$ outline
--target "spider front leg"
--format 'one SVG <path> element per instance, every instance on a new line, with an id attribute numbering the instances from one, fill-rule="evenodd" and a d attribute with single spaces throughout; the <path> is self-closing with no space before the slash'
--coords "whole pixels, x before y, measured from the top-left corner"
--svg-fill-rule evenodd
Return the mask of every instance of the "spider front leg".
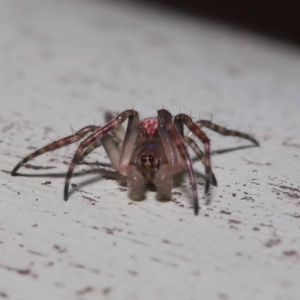
<path id="1" fill-rule="evenodd" d="M 87 147 L 79 159 L 79 162 L 82 162 L 84 158 L 97 148 L 103 146 L 106 152 L 113 167 L 114 167 L 117 171 L 119 162 L 120 154 L 120 147 L 121 141 L 116 139 L 116 137 L 112 137 L 109 133 L 100 139 L 95 141 Z"/>
<path id="2" fill-rule="evenodd" d="M 174 124 L 176 127 L 178 131 L 183 138 L 184 140 L 192 149 L 205 166 L 206 162 L 206 157 L 202 151 L 195 142 L 194 140 L 187 135 L 184 135 L 183 124 L 184 124 L 181 120 L 176 118 L 178 116 L 175 116 L 174 120 Z M 210 170 L 211 174 L 211 181 L 214 186 L 217 186 L 217 181 L 215 176 L 212 170 Z"/>
<path id="3" fill-rule="evenodd" d="M 205 193 L 208 193 L 210 184 L 210 179 L 212 175 L 210 156 L 210 140 L 197 124 L 193 122 L 191 118 L 188 115 L 184 114 L 179 114 L 174 117 L 174 123 L 181 134 L 183 135 L 183 124 L 185 124 L 190 131 L 197 137 L 201 140 L 204 145 L 205 152 L 204 155 L 204 160 L 206 179 L 205 189 Z"/>
<path id="4" fill-rule="evenodd" d="M 120 125 L 110 133 L 112 138 L 114 142 L 114 144 L 121 152 L 123 140 L 125 135 L 125 131 L 123 125 L 122 127 L 122 124 Z M 103 141 L 103 137 L 102 140 L 97 140 L 93 143 L 87 147 L 80 158 L 80 162 L 81 161 L 88 155 L 97 148 L 102 146 Z M 106 113 L 105 118 L 107 121 L 108 122 L 113 118 L 111 113 Z M 107 153 L 109 151 L 107 150 L 104 145 L 104 147 Z M 118 158 L 118 162 L 119 164 L 119 160 Z"/>
<path id="5" fill-rule="evenodd" d="M 134 147 L 137 135 L 139 119 L 138 114 L 135 110 L 126 110 L 120 114 L 114 119 L 109 122 L 104 126 L 99 128 L 93 132 L 90 136 L 81 142 L 72 160 L 65 179 L 64 196 L 65 202 L 68 198 L 69 183 L 73 173 L 75 167 L 78 161 L 82 155 L 85 149 L 98 140 L 103 140 L 108 133 L 115 129 L 127 119 L 128 119 L 128 124 L 120 157 L 120 163 L 115 166 L 117 171 L 119 171 L 122 175 L 126 176 L 129 163 L 131 156 L 132 151 Z"/>
<path id="6" fill-rule="evenodd" d="M 196 216 L 199 211 L 199 203 L 196 182 L 195 176 L 191 161 L 186 147 L 184 141 L 182 137 L 175 126 L 172 122 L 172 116 L 166 109 L 158 110 L 158 117 L 157 117 L 159 125 L 158 129 L 161 140 L 167 159 L 169 167 L 173 176 L 178 171 L 183 169 L 184 165 L 181 165 L 183 160 L 189 173 L 190 183 L 192 187 L 194 204 L 194 212 Z M 176 155 L 179 153 L 180 154 L 180 158 Z"/>
<path id="7" fill-rule="evenodd" d="M 94 131 L 100 127 L 98 126 L 86 126 L 73 134 L 64 138 L 60 139 L 45 146 L 37 150 L 20 161 L 14 168 L 11 173 L 12 176 L 16 176 L 19 169 L 20 168 L 30 160 L 34 158 L 47 152 L 53 151 L 60 148 L 68 145 L 80 140 L 81 139 L 86 135 L 89 133 Z"/>
<path id="8" fill-rule="evenodd" d="M 202 162 L 204 165 L 205 163 L 204 154 L 197 144 L 196 144 L 194 140 L 186 136 L 183 136 L 184 140 L 192 149 L 197 156 Z M 216 178 L 212 170 L 211 173 L 211 181 L 214 186 L 218 186 Z"/>

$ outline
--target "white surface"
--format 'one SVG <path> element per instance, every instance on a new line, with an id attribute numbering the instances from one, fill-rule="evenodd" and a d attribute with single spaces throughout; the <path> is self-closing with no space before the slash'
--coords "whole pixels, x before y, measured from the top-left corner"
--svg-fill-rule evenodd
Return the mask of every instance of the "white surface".
<path id="1" fill-rule="evenodd" d="M 89 176 L 99 179 L 87 184 L 88 174 L 71 178 L 78 186 L 67 203 L 61 199 L 67 165 L 76 149 L 74 145 L 37 158 L 30 164 L 55 168 L 47 170 L 20 169 L 21 174 L 34 174 L 29 177 L 12 177 L 0 171 L 0 298 L 17 299 L 299 299 L 300 257 L 299 103 L 300 87 L 300 55 L 298 50 L 240 32 L 146 8 L 114 4 L 108 1 L 39 1 L 35 0 L 19 1 L 2 0 L 0 6 L 0 88 L 1 170 L 10 171 L 21 158 L 50 141 L 71 134 L 70 124 L 75 130 L 89 124 L 103 124 L 105 110 L 120 111 L 134 106 L 144 116 L 152 116 L 163 106 L 173 113 L 186 112 L 197 118 L 211 118 L 218 123 L 253 134 L 261 143 L 261 148 L 250 148 L 213 156 L 213 163 L 219 186 L 213 189 L 213 203 L 209 206 L 203 206 L 203 185 L 198 185 L 202 208 L 198 217 L 194 217 L 188 183 L 174 190 L 174 201 L 163 203 L 156 201 L 154 193 L 149 193 L 145 201 L 133 203 L 115 181 L 102 179 L 97 172 Z M 212 141 L 213 150 L 248 145 L 246 141 L 222 137 L 207 131 Z M 88 160 L 106 162 L 105 154 L 99 150 L 92 154 Z M 79 165 L 75 171 L 97 169 L 93 166 Z M 195 163 L 195 170 L 203 172 L 202 163 Z"/>

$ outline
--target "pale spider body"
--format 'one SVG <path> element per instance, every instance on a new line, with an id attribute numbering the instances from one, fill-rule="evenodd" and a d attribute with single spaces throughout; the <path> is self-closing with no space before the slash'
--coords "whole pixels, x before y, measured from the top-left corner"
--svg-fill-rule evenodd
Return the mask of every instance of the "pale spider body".
<path id="1" fill-rule="evenodd" d="M 67 200 L 69 183 L 76 164 L 97 147 L 103 146 L 115 170 L 126 179 L 129 190 L 129 197 L 134 200 L 140 200 L 144 198 L 147 189 L 156 190 L 158 199 L 167 200 L 171 199 L 171 193 L 174 178 L 186 169 L 188 173 L 193 194 L 194 212 L 197 216 L 199 209 L 197 186 L 194 171 L 188 150 L 189 146 L 204 164 L 205 170 L 205 193 L 208 194 L 210 183 L 216 186 L 217 182 L 211 168 L 210 149 L 210 140 L 202 130 L 202 126 L 224 135 L 235 136 L 249 140 L 258 146 L 258 142 L 248 134 L 237 131 L 230 130 L 215 124 L 207 120 L 201 120 L 194 122 L 187 114 L 179 114 L 173 117 L 170 112 L 164 109 L 158 110 L 157 117 L 151 117 L 140 120 L 137 112 L 133 109 L 122 112 L 103 126 L 86 126 L 73 134 L 43 147 L 24 158 L 12 171 L 12 176 L 16 175 L 19 168 L 33 158 L 47 152 L 52 151 L 80 140 L 85 137 L 78 147 L 69 167 L 65 180 L 64 199 Z M 205 146 L 203 152 L 191 136 L 198 138 Z M 122 124 L 126 120 L 128 120 L 127 129 L 125 133 Z M 185 134 L 184 125 L 189 131 Z"/>

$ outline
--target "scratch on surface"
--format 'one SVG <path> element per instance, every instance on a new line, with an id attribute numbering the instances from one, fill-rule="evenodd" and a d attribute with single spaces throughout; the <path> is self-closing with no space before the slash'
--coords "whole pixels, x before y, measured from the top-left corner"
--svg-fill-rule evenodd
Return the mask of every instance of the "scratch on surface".
<path id="1" fill-rule="evenodd" d="M 81 264 L 75 263 L 70 263 L 70 265 L 75 267 L 79 269 L 86 270 L 96 274 L 100 274 L 100 271 L 96 269 L 89 268 Z"/>
<path id="2" fill-rule="evenodd" d="M 95 202 L 93 203 L 98 202 L 100 202 L 92 198 L 85 196 L 82 195 L 81 197 L 90 201 L 91 202 Z"/>
<path id="3" fill-rule="evenodd" d="M 27 250 L 27 252 L 32 254 L 44 257 L 47 257 L 45 255 L 39 252 L 32 250 Z"/>
<path id="4" fill-rule="evenodd" d="M 147 209 L 140 206 L 138 206 L 139 208 L 148 212 L 152 214 L 161 218 L 163 218 L 163 217 L 155 213 L 154 213 L 151 211 Z"/>
<path id="5" fill-rule="evenodd" d="M 179 266 L 175 263 L 168 262 L 158 258 L 154 257 L 150 257 L 151 260 L 158 263 L 162 263 L 166 265 L 171 267 L 176 268 Z"/>
<path id="6" fill-rule="evenodd" d="M 5 269 L 9 271 L 13 271 L 21 275 L 32 275 L 33 277 L 37 277 L 36 275 L 32 274 L 32 272 L 28 269 L 20 269 L 13 267 L 5 265 L 0 264 L 0 268 L 1 268 Z"/>
<path id="7" fill-rule="evenodd" d="M 143 246 L 150 247 L 149 245 L 145 243 L 135 239 L 130 238 L 117 234 L 113 233 L 114 238 L 115 237 L 129 241 Z M 97 230 L 99 230 L 104 231 L 104 232 L 112 235 L 112 233 L 110 232 L 108 232 L 107 228 L 105 228 L 101 229 L 96 226 L 92 226 L 91 228 Z"/>
<path id="8" fill-rule="evenodd" d="M 18 194 L 19 196 L 20 194 L 20 192 L 14 190 L 8 186 L 6 185 L 8 184 L 3 184 L 1 185 L 13 192 Z"/>
<path id="9" fill-rule="evenodd" d="M 295 187 L 288 186 L 283 184 L 273 184 L 269 183 L 269 185 L 277 187 L 277 188 L 272 187 L 272 192 L 278 195 L 278 196 L 282 194 L 286 196 L 291 199 L 300 199 L 300 189 Z"/>

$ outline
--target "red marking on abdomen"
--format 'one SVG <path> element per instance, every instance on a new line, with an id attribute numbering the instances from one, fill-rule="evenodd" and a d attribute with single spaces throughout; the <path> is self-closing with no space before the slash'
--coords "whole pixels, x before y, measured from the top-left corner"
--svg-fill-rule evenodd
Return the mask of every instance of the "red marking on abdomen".
<path id="1" fill-rule="evenodd" d="M 151 117 L 152 118 L 147 118 L 143 119 L 140 121 L 140 125 L 141 129 L 143 129 L 146 134 L 146 135 L 151 136 L 156 134 L 158 129 L 158 125 L 157 118 Z"/>

